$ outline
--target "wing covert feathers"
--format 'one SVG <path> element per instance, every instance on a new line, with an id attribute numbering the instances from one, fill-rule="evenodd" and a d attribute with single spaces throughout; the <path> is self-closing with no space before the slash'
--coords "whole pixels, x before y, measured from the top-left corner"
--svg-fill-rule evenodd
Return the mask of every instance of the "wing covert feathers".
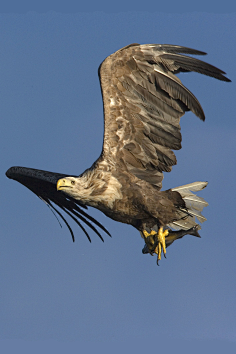
<path id="1" fill-rule="evenodd" d="M 190 48 L 172 45 L 147 44 L 143 45 L 134 44 L 123 48 L 106 58 L 99 68 L 99 74 L 103 98 L 105 126 L 103 150 L 102 155 L 113 167 L 118 164 L 120 168 L 125 168 L 130 173 L 137 177 L 155 185 L 160 189 L 162 184 L 163 172 L 170 172 L 172 167 L 177 162 L 175 155 L 172 150 L 177 150 L 181 148 L 180 118 L 187 111 L 191 111 L 201 119 L 205 119 L 203 109 L 194 95 L 186 88 L 175 74 L 192 71 L 207 75 L 223 81 L 230 81 L 222 70 L 188 55 L 205 55 L 206 53 Z"/>

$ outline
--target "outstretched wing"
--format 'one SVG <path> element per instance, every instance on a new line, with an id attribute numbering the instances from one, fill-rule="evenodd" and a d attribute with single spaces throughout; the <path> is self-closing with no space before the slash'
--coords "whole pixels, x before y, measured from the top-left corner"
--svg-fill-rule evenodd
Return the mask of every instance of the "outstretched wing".
<path id="1" fill-rule="evenodd" d="M 89 235 L 82 223 L 86 225 L 90 228 L 103 240 L 102 236 L 95 226 L 96 226 L 103 230 L 110 236 L 110 233 L 106 230 L 104 226 L 95 219 L 87 214 L 83 209 L 87 209 L 87 207 L 78 201 L 70 197 L 63 193 L 58 193 L 56 187 L 57 181 L 62 178 L 68 175 L 29 168 L 21 167 L 11 167 L 6 173 L 7 177 L 15 180 L 24 185 L 34 193 L 50 207 L 52 211 L 56 213 L 64 221 L 70 232 L 74 242 L 74 234 L 69 224 L 61 213 L 54 205 L 54 204 L 60 208 L 74 220 L 80 227 L 86 235 L 90 242 L 91 240 Z"/>
<path id="2" fill-rule="evenodd" d="M 163 171 L 170 172 L 172 167 L 177 162 L 175 155 L 172 150 L 177 150 L 181 148 L 180 118 L 185 112 L 190 110 L 203 121 L 205 118 L 203 110 L 196 98 L 181 82 L 174 74 L 193 71 L 213 77 L 223 81 L 230 81 L 223 71 L 207 63 L 183 54 L 202 55 L 207 53 L 180 46 L 149 44 L 143 45 L 133 44 L 119 50 L 105 59 L 99 69 L 99 73 L 104 105 L 105 129 L 102 157 L 114 166 L 118 164 L 137 177 L 155 185 L 160 189 L 162 185 Z"/>

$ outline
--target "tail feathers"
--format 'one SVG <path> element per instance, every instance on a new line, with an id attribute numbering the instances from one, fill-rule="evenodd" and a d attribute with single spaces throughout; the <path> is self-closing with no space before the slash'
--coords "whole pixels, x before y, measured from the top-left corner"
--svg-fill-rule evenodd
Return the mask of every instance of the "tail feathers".
<path id="1" fill-rule="evenodd" d="M 200 211 L 196 210 L 193 208 L 191 208 L 191 209 L 187 207 L 186 209 L 180 209 L 186 214 L 186 210 L 187 210 L 188 214 L 194 217 L 195 216 L 198 220 L 198 221 L 202 223 L 207 220 L 201 213 L 201 209 Z"/>
<path id="2" fill-rule="evenodd" d="M 196 192 L 202 190 L 207 186 L 208 182 L 195 182 L 183 186 L 177 187 L 172 189 L 172 191 L 178 191 L 185 202 L 186 210 L 181 208 L 179 215 L 180 215 L 180 219 L 169 224 L 168 226 L 175 229 L 182 229 L 186 230 L 198 225 L 195 218 L 196 217 L 198 221 L 202 223 L 207 220 L 201 213 L 204 207 L 208 206 L 208 203 L 202 198 L 192 193 L 192 191 Z M 199 228 L 200 230 L 200 225 Z"/>
<path id="3" fill-rule="evenodd" d="M 181 186 L 173 188 L 172 187 L 172 191 L 178 191 L 183 197 L 184 195 L 185 194 L 192 194 L 191 191 L 197 192 L 203 189 L 207 186 L 208 182 L 195 182 Z"/>
<path id="4" fill-rule="evenodd" d="M 186 213 L 181 214 L 183 215 L 181 219 L 168 224 L 167 226 L 173 229 L 178 230 L 186 230 L 195 226 L 196 225 L 198 225 L 195 220 L 195 217 L 187 216 L 186 217 Z M 201 229 L 200 225 L 199 228 L 200 229 Z"/>

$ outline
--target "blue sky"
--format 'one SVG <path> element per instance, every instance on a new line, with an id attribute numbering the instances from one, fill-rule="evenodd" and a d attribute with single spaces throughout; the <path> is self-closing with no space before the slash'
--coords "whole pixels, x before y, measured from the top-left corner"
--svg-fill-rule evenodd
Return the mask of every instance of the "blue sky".
<path id="1" fill-rule="evenodd" d="M 57 351 L 76 348 L 117 348 L 125 342 L 137 352 L 149 348 L 172 349 L 179 345 L 200 350 L 201 345 L 217 348 L 235 348 L 236 330 L 235 301 L 236 286 L 235 279 L 235 235 L 234 231 L 235 209 L 235 136 L 236 128 L 234 107 L 235 95 L 235 46 L 236 14 L 187 13 L 171 14 L 154 12 L 100 13 L 44 13 L 0 14 L 0 97 L 2 126 L 0 131 L 1 157 L 1 184 L 0 309 L 0 345 L 10 348 L 29 348 L 35 344 L 37 350 L 47 342 L 47 348 L 59 346 Z M 100 154 L 103 136 L 103 111 L 97 69 L 104 57 L 132 42 L 180 44 L 208 52 L 204 60 L 226 71 L 232 83 L 226 83 L 192 73 L 180 75 L 184 84 L 197 96 L 206 114 L 206 123 L 202 122 L 190 112 L 182 118 L 183 149 L 177 153 L 178 165 L 165 177 L 163 185 L 165 189 L 200 180 L 209 180 L 209 186 L 200 194 L 210 203 L 204 214 L 208 220 L 203 225 L 200 239 L 187 236 L 167 249 L 167 256 L 157 268 L 155 258 L 141 253 L 143 242 L 138 232 L 130 226 L 117 223 L 107 218 L 98 211 L 89 208 L 89 213 L 105 225 L 112 234 L 112 239 L 105 235 L 105 244 L 91 232 L 92 245 L 71 220 L 77 242 L 73 243 L 66 227 L 61 228 L 52 213 L 36 196 L 19 184 L 6 178 L 5 171 L 15 165 L 71 174 L 78 174 L 91 165 Z"/>

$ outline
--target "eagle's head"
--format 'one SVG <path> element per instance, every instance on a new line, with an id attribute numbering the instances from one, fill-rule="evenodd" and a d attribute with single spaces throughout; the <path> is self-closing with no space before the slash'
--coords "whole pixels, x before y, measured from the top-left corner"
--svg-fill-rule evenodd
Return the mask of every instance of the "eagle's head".
<path id="1" fill-rule="evenodd" d="M 62 178 L 57 181 L 57 191 L 61 191 L 68 195 L 70 197 L 80 201 L 81 203 L 86 204 L 92 206 L 94 206 L 93 186 L 91 186 L 88 180 L 88 176 L 85 174 L 86 175 L 75 177 L 71 176 L 65 177 Z"/>
<path id="2" fill-rule="evenodd" d="M 74 198 L 77 199 L 78 197 L 78 193 L 80 189 L 79 183 L 78 182 L 78 178 L 72 177 L 66 177 L 59 179 L 57 182 L 57 189 L 58 191 L 62 191 L 69 195 L 69 196 Z"/>

